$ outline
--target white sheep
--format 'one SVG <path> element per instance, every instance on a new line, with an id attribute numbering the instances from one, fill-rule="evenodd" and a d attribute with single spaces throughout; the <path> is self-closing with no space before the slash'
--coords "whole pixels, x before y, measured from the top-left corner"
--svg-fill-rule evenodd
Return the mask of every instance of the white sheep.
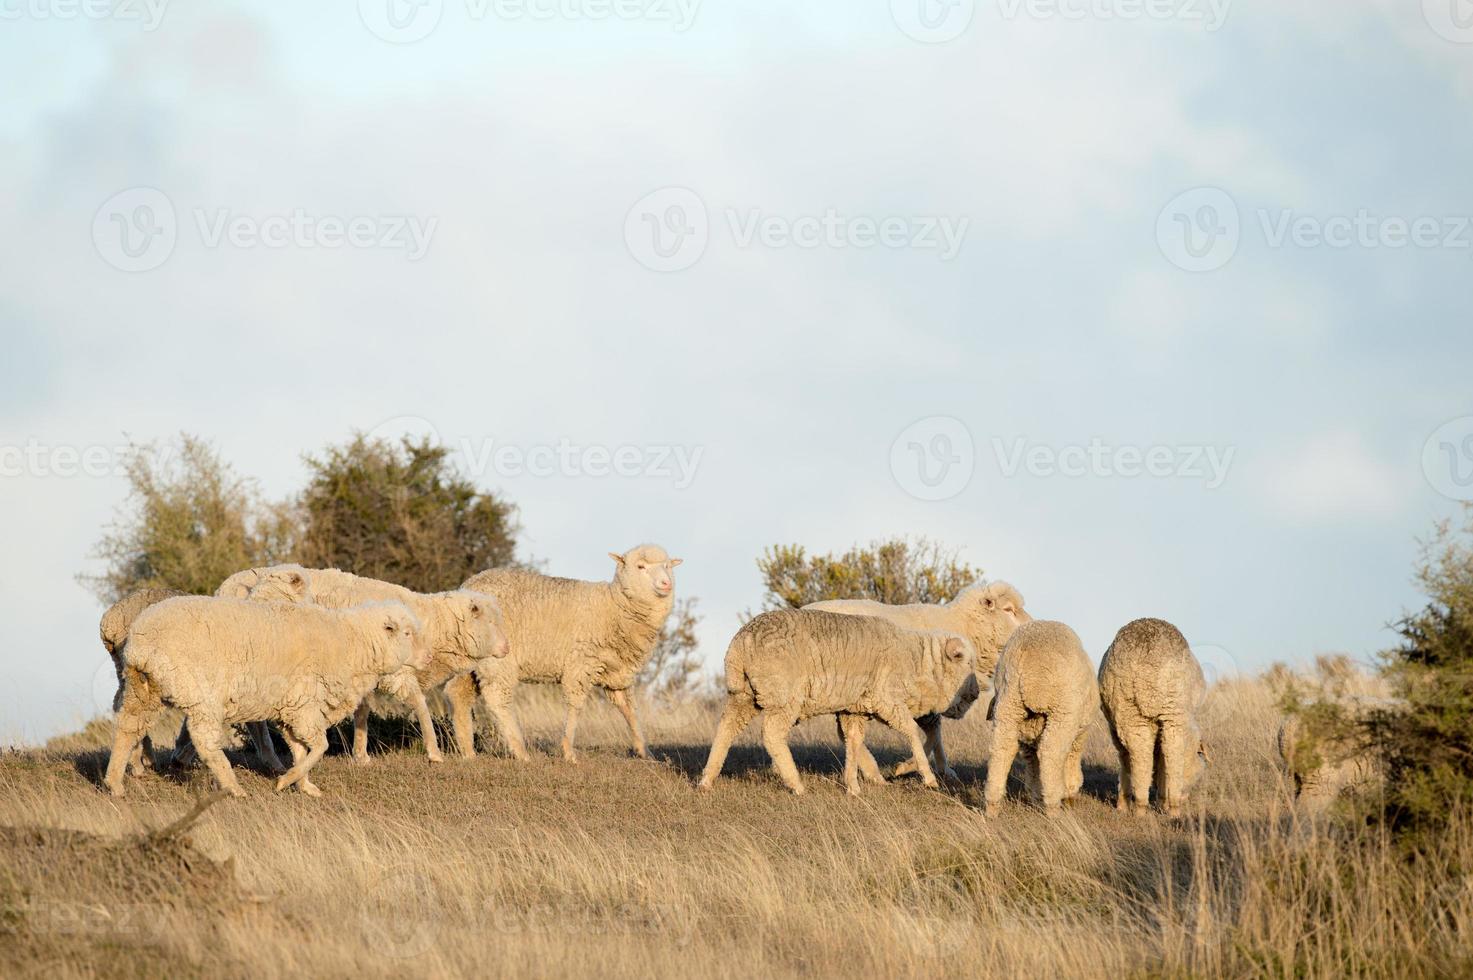
<path id="1" fill-rule="evenodd" d="M 778 774 L 796 795 L 805 792 L 786 741 L 793 725 L 806 717 L 837 713 L 845 741 L 845 786 L 850 795 L 859 794 L 858 765 L 866 719 L 876 718 L 908 738 L 921 783 L 932 788 L 938 784 L 925 754 L 922 731 L 914 718 L 946 711 L 968 693 L 975 700 L 975 655 L 967 641 L 951 633 L 910 631 L 878 618 L 849 616 L 814 610 L 775 610 L 752 618 L 733 638 L 725 656 L 725 675 L 728 698 L 698 787 L 708 790 L 720 772 L 732 741 L 760 712 L 764 744 Z"/>
<path id="2" fill-rule="evenodd" d="M 113 661 L 118 681 L 118 687 L 112 702 L 112 710 L 116 713 L 121 707 L 124 694 L 124 669 L 120 653 L 133 622 L 144 609 L 160 601 L 187 594 L 181 591 L 163 588 L 147 588 L 134 591 L 116 602 L 105 611 L 98 624 L 101 642 Z M 145 733 L 128 764 L 129 772 L 141 774 L 145 764 L 152 767 L 154 762 L 150 737 Z"/>
<path id="3" fill-rule="evenodd" d="M 514 758 L 528 759 L 522 732 L 510 707 L 518 682 L 559 683 L 568 710 L 561 747 L 564 760 L 577 762 L 574 740 L 579 715 L 593 687 L 603 688 L 628 725 L 635 755 L 646 759 L 647 750 L 628 690 L 652 653 L 674 604 L 673 569 L 683 563 L 655 544 L 643 544 L 621 554 L 609 552 L 616 565 L 613 581 L 595 582 L 552 577 L 520 569 L 490 569 L 469 578 L 462 587 L 495 595 L 503 607 L 513 652 L 503 660 L 478 666 L 473 674 L 456 678 L 446 686 L 457 742 L 464 757 L 474 756 L 472 709 L 478 690 Z"/>
<path id="4" fill-rule="evenodd" d="M 978 681 L 990 681 L 1001 649 L 1018 626 L 1033 619 L 1025 610 L 1023 596 L 1005 581 L 987 584 L 978 583 L 964 589 L 948 602 L 936 604 L 917 603 L 890 605 L 871 600 L 827 600 L 809 604 L 802 608 L 843 614 L 878 617 L 909 629 L 946 631 L 968 638 L 976 653 Z M 941 715 L 928 715 L 918 720 L 926 736 L 927 754 L 935 771 L 955 782 L 957 774 L 949 766 L 941 736 Z M 878 783 L 885 782 L 873 757 L 861 742 L 859 766 L 866 778 Z M 897 777 L 914 772 L 913 761 L 907 760 L 895 769 Z M 970 709 L 972 701 L 957 705 L 956 713 L 944 716 L 959 719 Z"/>
<path id="5" fill-rule="evenodd" d="M 1058 814 L 1063 800 L 1075 797 L 1083 784 L 1081 761 L 1086 729 L 1100 704 L 1095 672 L 1076 633 L 1063 623 L 1036 620 L 1018 627 L 999 657 L 994 680 L 994 693 L 987 717 L 995 722 L 984 794 L 985 813 L 995 812 L 1003 799 L 1007 778 L 1022 742 L 1028 788 L 1050 816 Z"/>
<path id="6" fill-rule="evenodd" d="M 326 730 L 352 710 L 383 677 L 424 656 L 417 621 L 404 605 L 392 602 L 336 611 L 311 605 L 191 596 L 168 599 L 147 608 L 135 621 L 121 653 L 127 678 L 105 782 L 114 796 L 123 796 L 125 763 L 164 704 L 184 711 L 195 747 L 223 789 L 235 796 L 244 795 L 221 748 L 225 725 L 267 719 L 279 722 L 292 753 L 293 765 L 275 784 L 278 792 L 296 784 L 308 795 L 320 795 L 307 775 L 328 748 Z"/>
<path id="7" fill-rule="evenodd" d="M 1202 669 L 1179 630 L 1167 621 L 1144 617 L 1122 626 L 1103 657 L 1098 674 L 1102 705 L 1120 760 L 1118 809 L 1143 813 L 1148 809 L 1151 789 L 1155 787 L 1157 804 L 1170 815 L 1175 815 L 1207 765 L 1208 755 L 1196 717 L 1207 692 Z"/>
<path id="8" fill-rule="evenodd" d="M 443 761 L 424 691 L 437 689 L 452 678 L 469 672 L 483 661 L 507 656 L 509 649 L 501 607 L 495 597 L 466 589 L 432 594 L 418 593 L 398 585 L 334 569 L 309 569 L 289 564 L 240 572 L 220 587 L 238 594 L 243 588 L 252 600 L 309 601 L 327 608 L 343 609 L 370 602 L 397 601 L 406 605 L 423 626 L 423 638 L 429 649 L 429 660 L 422 669 L 404 668 L 380 682 L 379 689 L 410 704 L 418 720 L 428 758 L 433 764 Z M 354 711 L 353 759 L 359 763 L 368 763 L 367 726 L 370 709 L 367 699 Z"/>
<path id="9" fill-rule="evenodd" d="M 1282 720 L 1277 735 L 1278 755 L 1284 774 L 1292 780 L 1296 803 L 1310 812 L 1326 809 L 1342 793 L 1377 789 L 1385 780 L 1384 762 L 1367 738 L 1366 721 L 1373 713 L 1403 710 L 1406 702 L 1397 699 L 1359 695 L 1339 695 L 1326 698 L 1323 702 L 1328 711 L 1312 711 L 1311 717 L 1292 712 Z"/>

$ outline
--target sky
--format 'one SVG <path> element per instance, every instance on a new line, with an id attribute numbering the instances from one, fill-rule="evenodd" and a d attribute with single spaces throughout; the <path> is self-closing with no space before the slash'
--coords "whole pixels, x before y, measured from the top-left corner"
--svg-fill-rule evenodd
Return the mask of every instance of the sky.
<path id="1" fill-rule="evenodd" d="M 762 602 L 756 557 L 777 542 L 823 552 L 894 535 L 928 536 L 1022 592 L 1033 615 L 1071 623 L 1097 660 L 1120 625 L 1145 614 L 1173 620 L 1217 677 L 1337 651 L 1368 661 L 1395 640 L 1386 625 L 1420 600 L 1411 574 L 1420 539 L 1473 495 L 1473 6 L 1466 0 L 808 0 L 330 0 L 305 6 L 153 0 L 0 0 L 0 588 L 0 744 L 39 742 L 106 710 L 114 681 L 95 629 L 102 605 L 76 578 L 126 495 L 119 447 L 194 432 L 274 498 L 303 484 L 302 455 L 360 432 L 433 434 L 477 483 L 520 506 L 523 553 L 558 575 L 609 578 L 608 552 L 654 540 L 682 559 L 676 592 L 699 599 L 701 651 L 714 670 L 743 613 Z"/>

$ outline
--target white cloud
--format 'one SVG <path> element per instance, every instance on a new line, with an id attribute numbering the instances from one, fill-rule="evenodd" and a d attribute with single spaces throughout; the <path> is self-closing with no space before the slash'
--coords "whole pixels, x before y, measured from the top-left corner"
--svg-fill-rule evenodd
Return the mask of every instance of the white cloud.
<path id="1" fill-rule="evenodd" d="M 1382 520 L 1395 516 L 1409 501 L 1417 483 L 1409 468 L 1391 465 L 1370 449 L 1358 432 L 1344 430 L 1315 435 L 1291 449 L 1243 463 L 1257 491 L 1274 512 L 1287 519 L 1312 523 L 1365 519 Z"/>

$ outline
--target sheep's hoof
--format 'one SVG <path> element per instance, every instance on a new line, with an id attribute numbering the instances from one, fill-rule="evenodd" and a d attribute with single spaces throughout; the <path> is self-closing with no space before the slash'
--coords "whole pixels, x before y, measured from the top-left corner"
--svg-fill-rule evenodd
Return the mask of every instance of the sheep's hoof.
<path id="1" fill-rule="evenodd" d="M 225 790 L 232 798 L 243 799 L 247 795 L 243 789 L 238 786 Z"/>
<path id="2" fill-rule="evenodd" d="M 922 786 L 927 789 L 933 789 L 931 790 L 939 789 L 939 782 L 933 777 L 922 781 Z"/>
<path id="3" fill-rule="evenodd" d="M 110 785 L 108 788 L 109 794 L 114 798 L 124 798 L 126 794 L 125 788 L 121 785 Z"/>
<path id="4" fill-rule="evenodd" d="M 806 788 L 800 785 L 791 788 L 793 795 L 798 796 L 806 795 Z"/>
<path id="5" fill-rule="evenodd" d="M 574 752 L 565 750 L 563 754 L 563 759 L 566 763 L 576 765 L 579 763 L 579 758 Z"/>
<path id="6" fill-rule="evenodd" d="M 355 753 L 353 756 L 353 763 L 356 765 L 367 766 L 373 764 L 373 758 L 366 753 L 360 754 Z"/>
<path id="7" fill-rule="evenodd" d="M 707 781 L 703 780 L 697 783 L 696 788 L 697 791 L 703 793 L 709 793 L 712 789 L 712 784 Z"/>
<path id="8" fill-rule="evenodd" d="M 1044 811 L 1046 817 L 1050 819 L 1057 819 L 1062 817 L 1064 813 L 1062 806 L 1058 804 L 1050 806 L 1045 806 Z"/>
<path id="9" fill-rule="evenodd" d="M 851 797 L 859 797 L 861 794 L 860 788 L 857 782 L 846 786 L 846 794 Z"/>
<path id="10" fill-rule="evenodd" d="M 634 755 L 639 759 L 648 761 L 650 757 L 646 749 L 641 746 L 634 749 Z"/>
<path id="11" fill-rule="evenodd" d="M 323 794 L 319 788 L 304 780 L 298 784 L 300 791 L 311 797 L 319 797 Z"/>

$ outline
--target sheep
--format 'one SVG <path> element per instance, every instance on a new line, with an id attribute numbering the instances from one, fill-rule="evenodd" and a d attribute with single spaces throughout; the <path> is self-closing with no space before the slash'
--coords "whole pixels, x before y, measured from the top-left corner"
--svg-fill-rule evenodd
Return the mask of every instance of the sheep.
<path id="1" fill-rule="evenodd" d="M 1148 809 L 1150 792 L 1154 783 L 1157 803 L 1168 815 L 1177 815 L 1189 791 L 1207 767 L 1208 755 L 1196 717 L 1207 692 L 1202 670 L 1181 632 L 1169 622 L 1153 618 L 1136 619 L 1120 629 L 1103 657 L 1098 675 L 1103 710 L 1120 760 L 1118 809 L 1142 813 Z"/>
<path id="2" fill-rule="evenodd" d="M 795 795 L 805 791 L 786 742 L 792 726 L 803 718 L 830 713 L 838 714 L 845 741 L 845 787 L 850 796 L 859 794 L 858 763 L 866 718 L 877 718 L 909 739 L 917 771 L 924 786 L 937 787 L 916 717 L 950 710 L 962 696 L 975 698 L 976 654 L 962 637 L 942 632 L 908 630 L 878 618 L 850 616 L 817 610 L 776 610 L 753 617 L 732 639 L 724 660 L 728 701 L 712 743 L 698 788 L 708 791 L 721 770 L 733 739 L 761 712 L 763 740 L 776 772 Z"/>
<path id="3" fill-rule="evenodd" d="M 1050 816 L 1059 814 L 1063 800 L 1075 798 L 1083 783 L 1081 759 L 1087 725 L 1100 705 L 1095 672 L 1076 633 L 1063 623 L 1035 620 L 1017 628 L 998 659 L 988 717 L 995 722 L 984 794 L 984 813 L 992 814 L 1000 807 L 1008 776 L 1021 741 L 1024 745 L 1028 788 Z"/>
<path id="4" fill-rule="evenodd" d="M 257 601 L 310 602 L 310 591 L 301 566 L 291 565 L 248 569 L 228 577 L 216 590 L 215 596 L 222 598 L 253 599 Z M 246 726 L 258 759 L 268 771 L 277 776 L 287 771 L 277 755 L 269 728 L 264 721 L 252 721 Z M 186 722 L 182 724 L 170 757 L 170 766 L 187 769 L 195 763 L 195 753 Z M 277 574 L 267 577 L 265 572 L 291 569 L 298 574 Z"/>
<path id="5" fill-rule="evenodd" d="M 118 681 L 118 687 L 113 699 L 112 709 L 115 713 L 121 709 L 124 693 L 124 669 L 120 653 L 133 622 L 144 609 L 165 599 L 186 595 L 183 591 L 161 588 L 146 588 L 133 591 L 109 607 L 100 618 L 99 627 L 101 642 L 113 661 Z M 133 757 L 129 762 L 128 770 L 136 775 L 141 774 L 145 763 L 151 767 L 154 763 L 151 738 L 145 732 Z"/>
<path id="6" fill-rule="evenodd" d="M 184 710 L 195 747 L 223 789 L 237 798 L 244 795 L 220 746 L 225 724 L 270 719 L 281 724 L 293 757 L 293 766 L 276 781 L 278 792 L 294 785 L 310 796 L 321 795 L 308 774 L 327 749 L 326 729 L 350 712 L 383 677 L 407 665 L 423 666 L 428 655 L 420 637 L 421 625 L 402 603 L 385 603 L 335 611 L 311 605 L 191 596 L 171 598 L 149 607 L 136 619 L 121 653 L 127 679 L 104 783 L 114 796 L 123 796 L 125 763 L 164 704 Z"/>
<path id="7" fill-rule="evenodd" d="M 491 569 L 472 576 L 461 587 L 495 595 L 502 604 L 514 651 L 511 657 L 478 666 L 474 673 L 453 679 L 445 689 L 452 711 L 452 723 L 461 755 L 474 757 L 472 708 L 478 691 L 514 759 L 529 759 L 522 733 L 510 706 L 518 682 L 560 683 L 567 710 L 561 752 L 565 761 L 577 763 L 574 739 L 580 712 L 594 686 L 605 690 L 626 721 L 636 757 L 649 758 L 629 689 L 655 648 L 674 603 L 673 571 L 684 559 L 672 558 L 659 545 L 641 544 L 622 554 L 608 552 L 616 567 L 612 582 L 595 582 L 553 577 L 522 569 Z"/>
<path id="8" fill-rule="evenodd" d="M 920 630 L 943 630 L 963 636 L 971 642 L 977 657 L 979 680 L 991 680 L 1000 650 L 1018 626 L 1033 619 L 1024 609 L 1024 598 L 1007 582 L 969 585 L 948 602 L 937 604 L 918 603 L 891 605 L 871 600 L 828 600 L 808 604 L 802 608 L 851 615 L 871 616 L 885 619 L 903 627 Z M 957 781 L 956 773 L 948 764 L 941 736 L 941 716 L 929 715 L 918 720 L 926 736 L 927 753 L 934 769 L 951 781 Z M 859 764 L 864 777 L 878 783 L 884 782 L 873 757 L 861 742 Z M 915 771 L 909 759 L 896 768 L 895 776 L 902 776 Z M 970 709 L 972 702 L 964 702 L 950 718 L 959 719 Z"/>
<path id="9" fill-rule="evenodd" d="M 431 650 L 428 665 L 420 669 L 405 668 L 382 681 L 378 688 L 409 703 L 416 714 L 430 763 L 443 762 L 424 692 L 444 685 L 451 678 L 474 669 L 483 659 L 507 656 L 509 649 L 501 607 L 493 596 L 466 590 L 429 594 L 418 593 L 398 585 L 333 569 L 307 569 L 297 565 L 284 565 L 238 572 L 223 584 L 220 591 L 246 589 L 251 600 L 270 599 L 301 602 L 307 599 L 323 607 L 340 609 L 375 601 L 403 602 L 424 626 L 424 640 Z M 368 763 L 367 728 L 369 705 L 366 699 L 354 712 L 353 758 L 355 762 Z"/>
<path id="10" fill-rule="evenodd" d="M 1354 695 L 1340 695 L 1321 702 L 1327 710 L 1318 710 L 1312 705 L 1307 716 L 1298 712 L 1290 713 L 1281 721 L 1276 740 L 1280 764 L 1285 775 L 1292 780 L 1296 804 L 1311 812 L 1326 809 L 1342 793 L 1379 787 L 1385 780 L 1384 762 L 1368 743 L 1365 723 L 1374 713 L 1402 710 L 1406 703 L 1396 699 Z"/>

